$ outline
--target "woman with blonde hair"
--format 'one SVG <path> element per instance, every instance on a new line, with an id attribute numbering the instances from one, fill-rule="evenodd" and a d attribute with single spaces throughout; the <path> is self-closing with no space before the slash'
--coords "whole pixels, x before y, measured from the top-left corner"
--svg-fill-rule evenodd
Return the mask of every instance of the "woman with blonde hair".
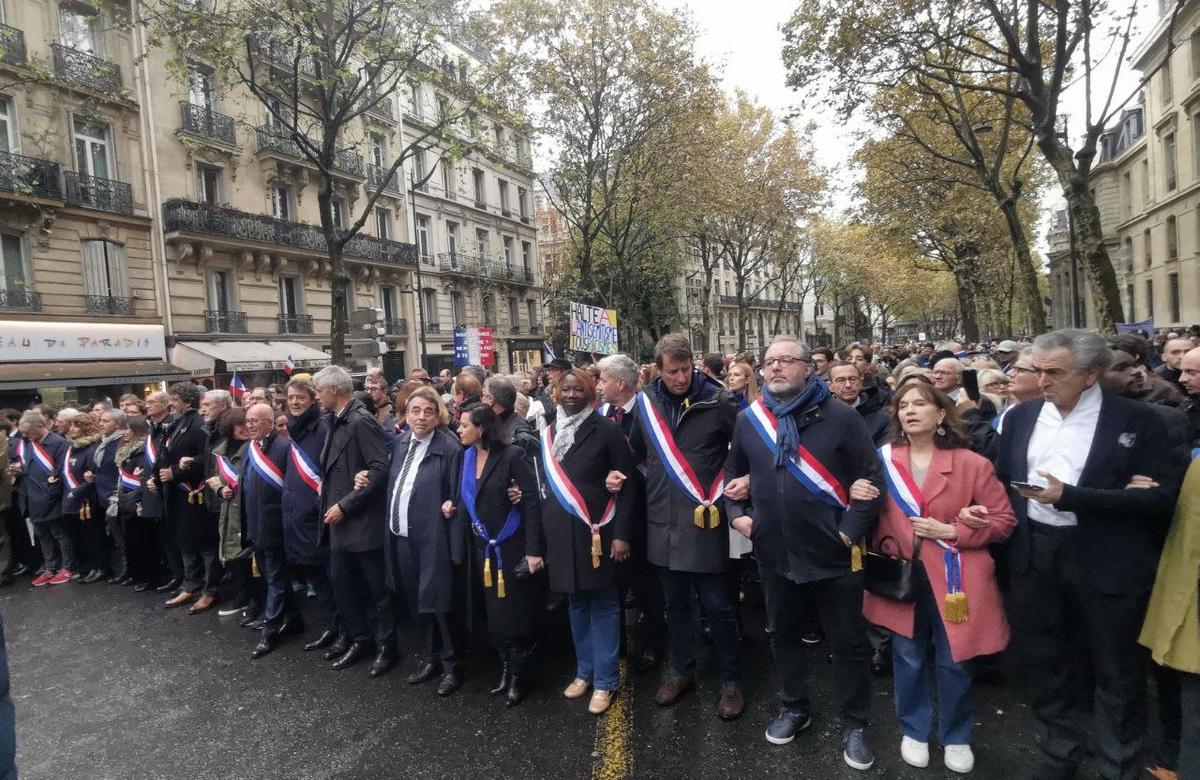
<path id="1" fill-rule="evenodd" d="M 734 396 L 738 403 L 739 409 L 745 409 L 758 398 L 759 394 L 757 385 L 752 367 L 746 362 L 739 361 L 734 363 L 727 372 L 726 383 L 727 388 Z"/>

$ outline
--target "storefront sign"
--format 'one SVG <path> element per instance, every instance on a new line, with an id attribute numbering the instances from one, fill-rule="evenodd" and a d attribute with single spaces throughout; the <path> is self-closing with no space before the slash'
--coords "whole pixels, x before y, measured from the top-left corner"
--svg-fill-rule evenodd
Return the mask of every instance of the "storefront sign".
<path id="1" fill-rule="evenodd" d="M 0 362 L 40 362 L 148 359 L 163 360 L 166 355 L 164 332 L 162 325 L 109 324 L 93 322 L 56 322 L 0 321 Z"/>

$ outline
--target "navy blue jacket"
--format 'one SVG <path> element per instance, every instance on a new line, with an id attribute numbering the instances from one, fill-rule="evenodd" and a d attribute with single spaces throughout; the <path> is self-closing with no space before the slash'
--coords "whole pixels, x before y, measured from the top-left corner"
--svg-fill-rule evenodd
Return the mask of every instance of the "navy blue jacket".
<path id="1" fill-rule="evenodd" d="M 117 490 L 118 476 L 116 454 L 122 443 L 122 439 L 118 438 L 109 443 L 105 448 L 99 463 L 96 463 L 94 457 L 89 461 L 88 470 L 92 470 L 95 480 L 94 485 L 96 494 L 102 511 L 107 507 L 111 496 Z"/>
<path id="2" fill-rule="evenodd" d="M 62 499 L 64 491 L 61 469 L 69 445 L 66 439 L 50 430 L 42 439 L 41 445 L 54 461 L 54 473 L 48 473 L 34 457 L 32 442 L 26 440 L 24 444 L 24 456 L 20 489 L 20 504 L 25 516 L 35 523 L 47 521 L 62 516 Z"/>
<path id="3" fill-rule="evenodd" d="M 285 554 L 288 561 L 308 565 L 317 564 L 328 558 L 328 543 L 320 547 L 319 542 L 322 519 L 319 495 L 302 479 L 289 451 L 282 505 Z M 328 423 L 315 403 L 306 413 L 297 418 L 289 416 L 288 425 L 290 440 L 289 447 L 296 446 L 305 453 L 320 475 L 321 452 L 328 434 Z"/>
<path id="4" fill-rule="evenodd" d="M 239 494 L 241 502 L 241 519 L 244 539 L 256 547 L 282 547 L 284 543 L 282 523 L 282 490 L 260 474 L 253 464 L 251 449 L 254 443 L 248 443 L 239 483 Z M 266 458 L 278 468 L 281 474 L 286 473 L 289 441 L 272 430 L 271 434 L 263 442 L 262 451 Z"/>

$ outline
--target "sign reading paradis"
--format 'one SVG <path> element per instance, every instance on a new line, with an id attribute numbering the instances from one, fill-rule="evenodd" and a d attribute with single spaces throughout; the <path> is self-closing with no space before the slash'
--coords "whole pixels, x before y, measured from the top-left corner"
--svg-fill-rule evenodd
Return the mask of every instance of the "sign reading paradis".
<path id="1" fill-rule="evenodd" d="M 573 351 L 608 355 L 618 353 L 617 313 L 615 309 L 609 309 L 572 302 L 570 306 L 570 327 L 568 348 Z"/>
<path id="2" fill-rule="evenodd" d="M 100 360 L 164 359 L 166 351 L 163 326 L 159 325 L 105 324 L 93 322 L 57 322 L 0 321 L 0 362 L 26 362 Z"/>

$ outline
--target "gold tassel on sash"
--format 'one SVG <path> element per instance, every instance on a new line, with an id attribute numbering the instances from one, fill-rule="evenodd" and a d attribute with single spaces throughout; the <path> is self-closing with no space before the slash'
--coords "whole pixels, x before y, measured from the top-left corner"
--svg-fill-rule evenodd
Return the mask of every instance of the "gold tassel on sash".
<path id="1" fill-rule="evenodd" d="M 969 614 L 969 607 L 966 595 L 962 592 L 956 593 L 948 593 L 945 598 L 945 620 L 950 623 L 964 623 L 968 620 Z"/>
<path id="2" fill-rule="evenodd" d="M 719 527 L 720 522 L 719 509 L 713 504 L 698 504 L 694 510 L 694 524 L 699 528 L 703 529 L 707 528 L 712 529 Z"/>
<path id="3" fill-rule="evenodd" d="M 864 566 L 863 559 L 866 544 L 865 540 L 861 543 L 857 544 L 852 544 L 850 548 L 850 566 L 851 572 L 861 572 Z"/>
<path id="4" fill-rule="evenodd" d="M 593 568 L 598 568 L 600 565 L 600 560 L 602 552 L 601 547 L 601 538 L 598 530 L 592 533 L 591 555 Z"/>
<path id="5" fill-rule="evenodd" d="M 709 528 L 714 529 L 719 527 L 720 522 L 719 509 L 714 505 L 709 505 L 708 509 L 709 523 Z"/>
<path id="6" fill-rule="evenodd" d="M 256 578 L 261 576 L 256 556 L 252 556 L 252 577 L 256 577 Z"/>
<path id="7" fill-rule="evenodd" d="M 483 583 L 485 588 L 489 588 L 492 587 L 492 575 L 490 562 L 490 558 L 486 551 L 483 570 Z"/>
<path id="8" fill-rule="evenodd" d="M 497 575 L 497 597 L 502 599 L 506 597 L 505 581 L 502 570 L 498 568 Z"/>
<path id="9" fill-rule="evenodd" d="M 695 506 L 694 513 L 694 523 L 697 527 L 702 529 L 705 528 L 705 517 L 706 507 L 702 504 Z"/>
<path id="10" fill-rule="evenodd" d="M 92 519 L 91 505 L 85 502 L 80 509 L 78 514 L 81 521 L 86 521 Z"/>

